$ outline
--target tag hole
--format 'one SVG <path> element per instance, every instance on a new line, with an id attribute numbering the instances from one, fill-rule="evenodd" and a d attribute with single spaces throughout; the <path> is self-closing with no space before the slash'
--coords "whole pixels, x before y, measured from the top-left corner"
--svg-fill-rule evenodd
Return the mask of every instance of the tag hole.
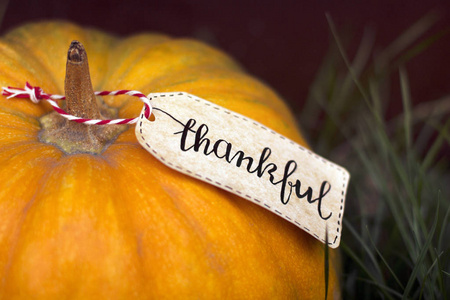
<path id="1" fill-rule="evenodd" d="M 154 122 L 156 119 L 154 114 L 152 114 L 148 119 L 149 121 Z"/>

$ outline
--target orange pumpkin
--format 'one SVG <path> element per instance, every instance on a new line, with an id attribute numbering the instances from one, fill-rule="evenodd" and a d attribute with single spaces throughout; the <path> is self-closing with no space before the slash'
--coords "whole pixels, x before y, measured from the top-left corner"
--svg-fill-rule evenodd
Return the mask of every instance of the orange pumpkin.
<path id="1" fill-rule="evenodd" d="M 35 104 L 23 99 L 7 99 L 3 95 L 0 99 L 0 276 L 0 298 L 5 299 L 55 299 L 72 298 L 132 299 L 136 298 L 177 299 L 235 299 L 323 299 L 325 294 L 324 255 L 325 246 L 297 227 L 248 201 L 167 168 L 142 148 L 137 142 L 132 125 L 99 154 L 83 153 L 67 154 L 56 146 L 41 141 L 41 117 L 52 110 L 48 104 Z M 82 40 L 88 54 L 94 90 L 134 89 L 144 92 L 185 91 L 252 118 L 299 143 L 305 145 L 288 108 L 272 90 L 247 74 L 231 59 L 221 52 L 199 42 L 187 39 L 174 39 L 158 34 L 142 34 L 123 39 L 63 22 L 44 22 L 22 26 L 8 33 L 0 41 L 0 86 L 22 86 L 27 81 L 49 93 L 63 94 L 67 48 L 72 40 Z M 104 97 L 107 106 L 117 108 L 120 119 L 138 116 L 143 104 L 129 96 Z M 328 294 L 336 298 L 340 295 L 338 280 L 337 252 L 332 250 Z"/>

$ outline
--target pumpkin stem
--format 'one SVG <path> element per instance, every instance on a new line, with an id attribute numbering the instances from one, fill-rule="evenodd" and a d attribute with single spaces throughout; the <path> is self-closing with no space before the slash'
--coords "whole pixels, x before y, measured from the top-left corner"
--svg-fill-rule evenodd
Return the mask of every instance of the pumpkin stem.
<path id="1" fill-rule="evenodd" d="M 42 129 L 40 133 L 40 141 L 55 145 L 62 149 L 66 154 L 81 153 L 87 153 L 98 154 L 105 150 L 108 145 L 111 144 L 116 137 L 128 127 L 121 125 L 90 125 L 77 123 L 61 117 L 58 113 L 54 112 L 40 118 Z M 66 109 L 69 114 L 83 118 L 96 119 L 115 118 L 117 114 L 116 110 L 108 107 L 101 99 L 95 96 L 91 81 L 87 56 L 86 52 L 82 44 L 77 41 L 72 41 L 67 56 L 65 85 Z"/>
<path id="2" fill-rule="evenodd" d="M 87 56 L 86 52 L 82 44 L 77 41 L 72 41 L 68 53 L 66 67 L 65 87 L 66 105 L 67 111 L 68 113 L 82 118 L 99 119 L 101 118 L 91 81 Z M 89 126 L 83 126 L 87 128 Z"/>

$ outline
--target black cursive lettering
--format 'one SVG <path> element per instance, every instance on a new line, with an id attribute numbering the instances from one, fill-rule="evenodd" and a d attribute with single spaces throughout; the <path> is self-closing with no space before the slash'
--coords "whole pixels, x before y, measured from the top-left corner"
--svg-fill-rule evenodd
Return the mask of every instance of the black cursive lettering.
<path id="1" fill-rule="evenodd" d="M 181 150 L 186 152 L 192 149 L 196 152 L 202 152 L 207 156 L 213 154 L 219 159 L 223 159 L 230 164 L 235 160 L 235 166 L 239 168 L 246 162 L 246 171 L 251 174 L 255 173 L 260 179 L 267 172 L 271 184 L 275 186 L 281 184 L 280 189 L 280 200 L 282 204 L 286 205 L 290 202 L 293 191 L 297 198 L 301 199 L 305 198 L 309 204 L 317 203 L 317 210 L 320 217 L 324 220 L 330 219 L 332 212 L 330 212 L 325 218 L 322 213 L 322 201 L 331 189 L 331 185 L 328 181 L 323 181 L 320 188 L 319 196 L 313 199 L 314 192 L 312 187 L 307 187 L 306 191 L 302 192 L 302 184 L 299 179 L 295 179 L 295 183 L 289 178 L 294 174 L 298 167 L 297 163 L 293 160 L 289 160 L 284 167 L 283 177 L 279 181 L 275 181 L 275 176 L 273 173 L 278 169 L 277 165 L 268 161 L 273 151 L 267 147 L 263 149 L 259 157 L 258 163 L 252 170 L 252 167 L 255 162 L 254 158 L 245 155 L 243 151 L 239 150 L 232 154 L 233 146 L 231 143 L 223 139 L 216 140 L 211 148 L 211 141 L 207 136 L 209 129 L 206 124 L 200 125 L 196 131 L 192 129 L 196 124 L 195 119 L 190 119 L 184 126 L 183 130 L 174 134 L 181 133 L 180 146 Z M 194 140 L 191 145 L 187 145 L 188 138 L 190 133 L 195 133 Z"/>

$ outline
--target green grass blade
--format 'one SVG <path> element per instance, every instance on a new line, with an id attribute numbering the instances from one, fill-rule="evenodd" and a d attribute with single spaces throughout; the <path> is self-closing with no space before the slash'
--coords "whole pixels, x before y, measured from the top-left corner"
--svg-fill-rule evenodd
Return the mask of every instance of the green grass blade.
<path id="1" fill-rule="evenodd" d="M 350 231 L 350 232 L 363 248 L 368 256 L 370 260 L 372 265 L 374 266 L 376 270 L 377 276 L 374 276 L 374 278 L 378 278 L 376 279 L 384 284 L 382 275 L 381 269 L 380 269 L 376 259 L 369 247 L 359 235 L 353 227 L 348 222 L 344 222 L 346 229 Z"/>
<path id="2" fill-rule="evenodd" d="M 331 31 L 341 55 L 354 82 L 355 83 L 368 106 L 370 106 L 369 98 L 363 87 L 359 81 L 354 71 L 353 70 L 349 60 L 347 56 L 341 41 L 338 36 L 336 27 L 335 26 L 329 14 L 325 14 Z"/>
<path id="3" fill-rule="evenodd" d="M 381 253 L 378 249 L 373 241 L 370 237 L 370 235 L 368 235 L 368 236 L 373 247 L 377 253 L 377 254 L 381 259 L 385 266 L 386 266 L 396 282 L 402 289 L 403 290 L 405 289 L 404 285 L 401 282 L 389 264 Z M 367 230 L 368 232 L 368 229 Z"/>
<path id="4" fill-rule="evenodd" d="M 324 262 L 325 284 L 325 300 L 327 300 L 328 294 L 329 276 L 329 256 L 328 237 L 328 229 L 326 225 L 325 239 Z"/>
<path id="5" fill-rule="evenodd" d="M 419 271 L 422 266 L 422 262 L 424 261 L 425 257 L 429 250 L 437 225 L 438 221 L 439 205 L 436 210 L 436 214 L 435 215 L 433 224 L 428 235 L 427 239 L 425 243 L 422 247 L 420 252 L 416 260 L 415 261 L 415 265 L 412 271 L 405 289 L 404 292 L 402 299 L 408 299 L 411 290 L 414 283 L 417 279 L 417 275 Z"/>
<path id="6" fill-rule="evenodd" d="M 428 169 L 435 160 L 435 159 L 441 148 L 443 144 L 446 139 L 448 140 L 449 139 L 448 134 L 448 130 L 450 126 L 450 119 L 448 119 L 444 126 L 442 128 L 438 129 L 439 133 L 438 136 L 434 142 L 429 149 L 421 165 L 422 169 Z"/>
<path id="7" fill-rule="evenodd" d="M 354 260 L 354 261 L 364 273 L 368 276 L 370 280 L 369 282 L 374 285 L 381 287 L 381 293 L 388 299 L 393 299 L 391 295 L 388 293 L 395 292 L 394 290 L 390 289 L 383 284 L 378 282 L 372 275 L 372 274 L 366 267 L 365 263 L 361 261 L 361 260 L 357 254 L 349 247 L 344 243 L 341 245 L 345 253 Z"/>
<path id="8" fill-rule="evenodd" d="M 358 278 L 358 280 L 362 282 L 366 282 L 366 283 L 374 286 L 378 288 L 379 289 L 384 291 L 383 294 L 391 293 L 390 294 L 389 299 L 393 299 L 392 296 L 394 296 L 399 299 L 402 297 L 402 294 L 394 289 L 389 287 L 389 286 L 378 284 L 380 283 L 375 282 L 362 278 Z M 374 299 L 379 299 L 379 297 L 375 297 Z M 358 298 L 356 299 L 361 299 L 359 298 Z"/>
<path id="9" fill-rule="evenodd" d="M 420 37 L 436 23 L 439 17 L 435 13 L 431 13 L 426 15 L 411 26 L 393 42 L 387 47 L 383 50 L 377 58 L 378 63 L 382 63 L 387 66 L 395 57 L 407 50 L 407 48 L 420 38 Z"/>
<path id="10" fill-rule="evenodd" d="M 405 135 L 406 149 L 408 152 L 411 148 L 412 142 L 411 108 L 411 98 L 409 84 L 405 69 L 402 67 L 399 72 L 400 76 L 400 82 L 403 105 L 404 125 Z M 410 153 L 408 153 L 407 157 L 410 157 Z"/>
<path id="11" fill-rule="evenodd" d="M 396 61 L 390 64 L 390 69 L 395 70 L 406 63 L 426 50 L 433 44 L 437 41 L 439 40 L 450 32 L 448 29 L 446 29 L 432 36 L 427 38 L 416 45 L 410 49 L 409 49 L 402 54 Z"/>
<path id="12" fill-rule="evenodd" d="M 438 241 L 437 246 L 438 251 L 442 251 L 446 253 L 450 254 L 450 247 L 447 246 L 447 249 L 444 249 L 444 240 L 447 236 L 448 239 L 448 235 L 450 212 L 450 205 L 447 210 L 441 225 L 441 230 Z M 450 274 L 446 274 L 442 267 L 441 262 L 442 261 L 438 260 L 438 265 L 439 269 L 437 274 L 437 278 L 439 286 L 440 286 L 440 290 L 443 291 L 443 298 L 446 299 L 447 292 L 447 288 L 445 285 L 445 280 L 442 275 L 446 275 L 450 277 Z M 450 257 L 450 255 L 447 256 Z"/>
<path id="13" fill-rule="evenodd" d="M 438 263 L 443 253 L 442 251 L 436 258 L 431 265 L 427 271 L 425 275 L 424 282 L 427 282 L 427 279 L 432 276 L 430 276 L 432 273 L 433 268 L 434 270 L 435 265 L 438 265 L 439 267 L 439 263 Z M 420 290 L 420 294 L 419 298 L 422 298 L 423 293 L 425 289 L 425 284 L 422 284 L 422 286 Z"/>
<path id="14" fill-rule="evenodd" d="M 439 250 L 444 250 L 443 247 L 444 239 L 447 238 L 448 238 L 448 236 L 446 237 L 445 235 L 449 225 L 450 209 L 450 205 L 447 210 L 441 225 L 441 230 L 437 245 Z"/>

